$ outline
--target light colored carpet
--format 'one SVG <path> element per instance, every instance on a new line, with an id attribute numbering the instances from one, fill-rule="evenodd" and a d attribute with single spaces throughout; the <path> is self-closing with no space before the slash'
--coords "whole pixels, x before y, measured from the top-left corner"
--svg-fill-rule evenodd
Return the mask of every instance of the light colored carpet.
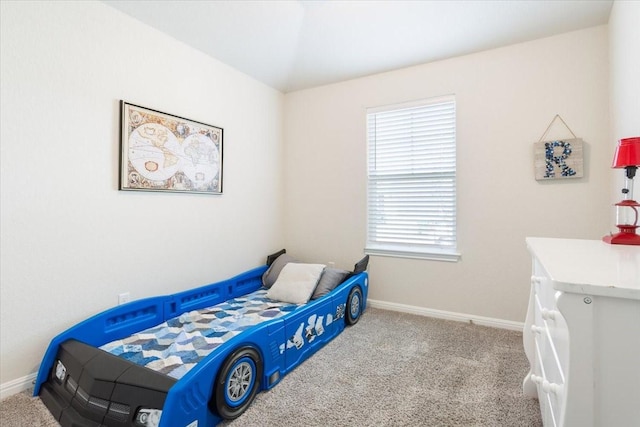
<path id="1" fill-rule="evenodd" d="M 251 407 L 237 420 L 222 423 L 221 426 L 327 426 L 512 426 L 535 427 L 542 425 L 537 400 L 522 396 L 521 384 L 528 368 L 522 345 L 522 334 L 517 332 L 369 308 L 358 324 L 345 330 L 342 334 L 288 375 L 272 390 L 258 394 Z M 21 392 L 0 402 L 0 427 L 58 427 L 40 400 Z"/>

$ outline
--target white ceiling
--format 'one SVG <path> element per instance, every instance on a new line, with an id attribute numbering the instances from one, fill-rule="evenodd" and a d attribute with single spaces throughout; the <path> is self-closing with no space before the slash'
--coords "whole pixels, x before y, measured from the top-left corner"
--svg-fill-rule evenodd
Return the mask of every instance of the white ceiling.
<path id="1" fill-rule="evenodd" d="M 607 23 L 613 0 L 559 0 L 441 1 L 425 0 L 419 1 L 363 0 L 347 1 L 333 0 L 301 1 L 297 0 L 243 1 L 219 0 L 102 0 L 107 4 L 283 92 L 293 91 L 526 41 Z"/>

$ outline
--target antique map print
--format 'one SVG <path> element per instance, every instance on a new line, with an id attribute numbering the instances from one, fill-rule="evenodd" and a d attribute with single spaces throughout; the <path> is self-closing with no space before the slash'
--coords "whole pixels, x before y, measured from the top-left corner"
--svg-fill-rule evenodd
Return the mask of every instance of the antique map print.
<path id="1" fill-rule="evenodd" d="M 222 194 L 222 149 L 223 129 L 155 111 L 122 102 L 122 138 L 121 189 L 195 192 L 215 194 Z"/>

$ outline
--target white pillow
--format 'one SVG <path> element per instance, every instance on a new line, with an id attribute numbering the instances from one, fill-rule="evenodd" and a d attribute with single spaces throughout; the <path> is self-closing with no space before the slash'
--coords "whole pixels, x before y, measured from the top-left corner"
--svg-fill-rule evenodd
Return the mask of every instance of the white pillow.
<path id="1" fill-rule="evenodd" d="M 287 263 L 282 269 L 276 281 L 269 290 L 266 296 L 270 299 L 298 304 L 304 304 L 308 302 L 324 270 L 325 265 L 321 264 Z"/>

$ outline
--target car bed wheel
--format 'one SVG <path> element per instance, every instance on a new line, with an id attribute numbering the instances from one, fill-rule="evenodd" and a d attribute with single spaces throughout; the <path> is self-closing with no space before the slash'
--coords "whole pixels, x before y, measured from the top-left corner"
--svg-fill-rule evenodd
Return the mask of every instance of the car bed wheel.
<path id="1" fill-rule="evenodd" d="M 238 417 L 249 407 L 258 391 L 263 368 L 259 353 L 253 348 L 249 347 L 245 347 L 237 350 L 228 357 L 219 372 L 214 391 L 216 412 L 224 419 L 234 419 Z"/>
<path id="2" fill-rule="evenodd" d="M 362 292 L 359 287 L 355 287 L 350 291 L 347 302 L 347 307 L 346 320 L 348 325 L 353 325 L 358 322 L 361 314 L 362 308 Z"/>

